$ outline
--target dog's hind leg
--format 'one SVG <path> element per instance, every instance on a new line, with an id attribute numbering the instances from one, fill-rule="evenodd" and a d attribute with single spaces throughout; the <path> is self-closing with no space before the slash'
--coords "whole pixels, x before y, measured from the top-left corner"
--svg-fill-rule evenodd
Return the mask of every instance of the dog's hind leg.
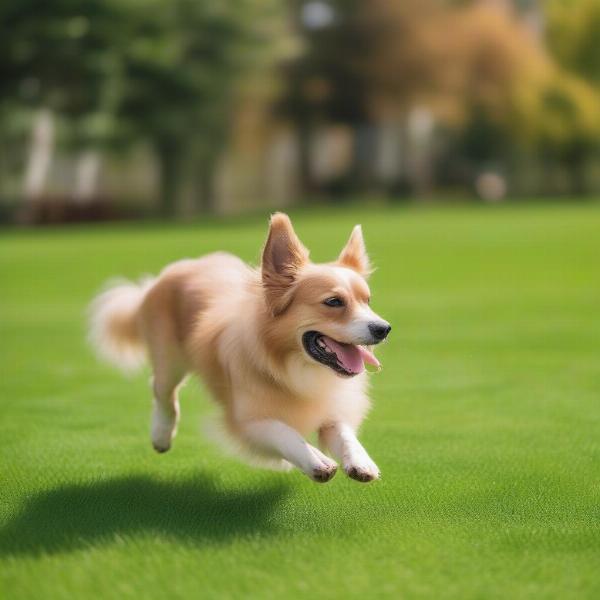
<path id="1" fill-rule="evenodd" d="M 188 371 L 183 351 L 181 337 L 177 332 L 182 330 L 182 324 L 178 323 L 178 314 L 174 300 L 176 290 L 170 281 L 161 276 L 157 282 L 148 292 L 140 308 L 138 322 L 153 372 L 152 387 L 154 400 L 152 413 L 151 436 L 152 445 L 157 452 L 165 452 L 170 449 L 172 440 L 176 432 L 179 416 L 178 388 Z"/>
<path id="2" fill-rule="evenodd" d="M 164 373 L 160 372 L 154 374 L 152 384 L 154 395 L 154 401 L 152 414 L 151 437 L 153 446 L 156 451 L 162 453 L 170 449 L 172 440 L 176 434 L 178 424 L 180 415 L 180 410 L 178 398 L 178 389 L 185 373 L 179 372 Z"/>
<path id="3" fill-rule="evenodd" d="M 178 395 L 178 390 L 186 374 L 184 362 L 177 349 L 175 344 L 170 344 L 163 338 L 160 346 L 155 346 L 150 348 L 151 361 L 153 366 L 154 372 L 152 380 L 152 386 L 154 397 L 152 416 L 151 435 L 152 445 L 157 452 L 165 452 L 170 449 L 172 440 L 175 436 L 180 415 Z"/>

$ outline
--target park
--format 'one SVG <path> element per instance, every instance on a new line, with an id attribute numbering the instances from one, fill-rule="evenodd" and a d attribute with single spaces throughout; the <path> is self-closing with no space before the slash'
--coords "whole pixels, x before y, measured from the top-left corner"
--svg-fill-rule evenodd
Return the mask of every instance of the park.
<path id="1" fill-rule="evenodd" d="M 147 371 L 128 380 L 96 360 L 85 341 L 85 306 L 106 279 L 118 273 L 133 278 L 160 270 L 168 261 L 226 249 L 255 264 L 269 214 L 171 224 L 154 221 L 0 232 L 0 319 L 2 467 L 0 514 L 0 580 L 4 598 L 303 598 L 389 597 L 394 598 L 596 598 L 600 592 L 600 495 L 599 312 L 600 209 L 597 202 L 572 201 L 568 203 L 529 201 L 507 205 L 393 206 L 301 209 L 291 212 L 298 232 L 319 262 L 333 259 L 354 223 L 361 223 L 376 270 L 371 279 L 372 305 L 394 324 L 394 332 L 378 354 L 384 370 L 371 376 L 374 407 L 360 434 L 382 471 L 382 480 L 363 487 L 339 474 L 325 486 L 317 485 L 298 472 L 280 473 L 250 467 L 227 455 L 201 432 L 215 410 L 199 382 L 189 380 L 182 397 L 183 422 L 172 451 L 162 456 L 153 452 L 148 436 L 150 397 Z"/>

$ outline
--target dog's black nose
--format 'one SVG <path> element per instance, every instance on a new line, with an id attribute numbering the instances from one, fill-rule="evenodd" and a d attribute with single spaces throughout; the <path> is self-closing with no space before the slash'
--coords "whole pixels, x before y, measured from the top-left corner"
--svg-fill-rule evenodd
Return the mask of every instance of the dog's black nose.
<path id="1" fill-rule="evenodd" d="M 374 338 L 378 341 L 381 341 L 385 339 L 391 330 L 391 326 L 385 322 L 375 322 L 368 325 L 369 330 Z"/>

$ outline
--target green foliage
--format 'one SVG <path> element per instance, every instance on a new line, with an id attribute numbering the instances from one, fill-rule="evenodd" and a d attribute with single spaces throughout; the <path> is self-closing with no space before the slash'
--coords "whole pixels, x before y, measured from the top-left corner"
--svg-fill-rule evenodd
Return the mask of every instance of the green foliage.
<path id="1" fill-rule="evenodd" d="M 331 120 L 344 123 L 356 123 L 365 121 L 368 117 L 369 78 L 359 61 L 369 44 L 364 25 L 361 21 L 360 4 L 357 0 L 336 0 L 327 3 L 332 9 L 331 20 L 318 27 L 309 27 L 303 20 L 302 11 L 307 2 L 293 2 L 293 14 L 299 36 L 303 41 L 304 52 L 283 66 L 285 85 L 280 108 L 285 115 L 305 125 L 324 120 Z"/>
<path id="2" fill-rule="evenodd" d="M 0 37 L 0 103 L 22 103 L 38 106 L 42 105 L 73 116 L 79 116 L 99 109 L 106 79 L 110 74 L 110 57 L 111 45 L 118 36 L 119 25 L 125 17 L 122 10 L 110 0 L 88 0 L 81 2 L 74 0 L 4 0 L 0 5 L 0 23 L 3 31 Z"/>
<path id="3" fill-rule="evenodd" d="M 170 2 L 156 0 L 152 3 L 134 4 L 136 17 L 131 20 L 127 43 L 120 49 L 116 86 L 121 90 L 116 112 L 124 128 L 120 133 L 126 139 L 146 139 L 152 144 L 161 163 L 162 181 L 162 208 L 165 213 L 175 212 L 179 185 L 183 176 L 184 160 L 195 159 L 195 167 L 206 178 L 212 177 L 211 170 L 227 135 L 227 120 L 233 98 L 233 86 L 246 60 L 244 51 L 251 39 L 248 23 L 252 21 L 251 3 L 241 0 L 221 4 L 182 0 Z M 211 195 L 210 187 L 205 185 L 205 195 Z M 211 198 L 203 198 L 207 205 Z"/>
<path id="4" fill-rule="evenodd" d="M 336 15 L 329 25 L 315 30 L 306 27 L 300 30 L 308 50 L 286 71 L 289 83 L 284 103 L 287 113 L 298 120 L 300 128 L 327 120 L 352 124 L 404 122 L 415 107 L 424 108 L 434 115 L 440 131 L 451 132 L 452 141 L 442 163 L 459 158 L 483 164 L 496 162 L 507 167 L 516 153 L 562 161 L 580 182 L 577 166 L 596 153 L 600 138 L 600 96 L 596 84 L 600 75 L 600 3 L 596 0 L 552 1 L 545 7 L 526 1 L 511 4 L 517 11 L 501 10 L 491 2 L 440 2 L 436 0 L 374 1 L 367 3 L 341 0 L 329 3 Z M 549 53 L 525 17 L 534 8 L 542 19 L 547 9 Z"/>
<path id="5" fill-rule="evenodd" d="M 185 140 L 191 131 L 198 133 L 204 125 L 209 130 L 216 128 L 215 121 L 221 122 L 231 99 L 231 85 L 243 62 L 243 46 L 249 40 L 246 21 L 250 16 L 244 2 L 239 1 L 225 4 L 205 3 L 192 0 L 177 0 L 170 2 L 156 0 L 152 3 L 136 4 L 136 18 L 132 19 L 127 42 L 121 50 L 119 75 L 124 83 L 119 112 L 140 135 L 148 135 L 153 138 L 175 138 Z"/>
<path id="6" fill-rule="evenodd" d="M 560 63 L 566 68 L 587 80 L 600 86 L 600 45 L 598 41 L 600 37 L 600 2 L 596 0 L 552 0 L 546 3 L 548 26 L 548 32 L 547 36 L 550 48 Z"/>
<path id="7" fill-rule="evenodd" d="M 173 210 L 176 199 L 172 183 L 178 179 L 184 157 L 195 159 L 196 163 L 208 157 L 215 161 L 227 134 L 227 120 L 238 78 L 253 57 L 252 48 L 259 42 L 254 26 L 256 15 L 268 15 L 269 3 L 260 6 L 252 0 L 232 0 L 225 3 L 201 2 L 194 0 L 92 0 L 84 2 L 73 0 L 7 0 L 0 5 L 0 22 L 3 32 L 0 38 L 0 103 L 49 107 L 73 125 L 72 137 L 79 145 L 104 143 L 115 147 L 147 141 L 155 148 L 162 165 L 164 183 L 163 204 L 166 210 Z"/>

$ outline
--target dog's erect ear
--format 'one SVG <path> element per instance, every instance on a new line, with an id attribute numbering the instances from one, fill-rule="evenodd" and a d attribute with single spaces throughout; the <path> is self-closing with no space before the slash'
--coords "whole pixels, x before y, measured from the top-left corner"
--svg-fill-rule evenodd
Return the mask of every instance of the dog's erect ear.
<path id="1" fill-rule="evenodd" d="M 366 278 L 371 272 L 371 267 L 368 255 L 366 251 L 362 230 L 360 225 L 356 225 L 353 230 L 347 243 L 338 257 L 338 264 L 351 268 Z"/>
<path id="2" fill-rule="evenodd" d="M 276 213 L 271 217 L 269 233 L 262 255 L 262 280 L 268 305 L 274 315 L 281 314 L 289 304 L 292 298 L 292 289 L 301 269 L 308 261 L 309 252 L 300 241 L 295 233 L 290 220 L 288 216 L 282 213 Z"/>

